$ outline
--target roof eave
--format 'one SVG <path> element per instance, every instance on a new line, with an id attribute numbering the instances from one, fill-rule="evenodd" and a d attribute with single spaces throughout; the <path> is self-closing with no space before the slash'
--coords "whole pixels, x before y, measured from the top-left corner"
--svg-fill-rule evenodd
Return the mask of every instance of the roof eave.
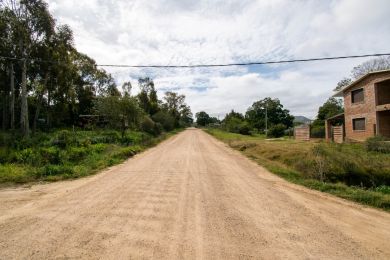
<path id="1" fill-rule="evenodd" d="M 390 69 L 385 69 L 387 70 L 383 70 L 373 71 L 368 73 L 362 76 L 351 83 L 335 93 L 335 94 L 332 95 L 332 97 L 343 97 L 343 95 L 344 91 L 345 91 L 351 87 L 352 87 L 367 77 L 374 74 L 385 72 L 390 72 Z"/>

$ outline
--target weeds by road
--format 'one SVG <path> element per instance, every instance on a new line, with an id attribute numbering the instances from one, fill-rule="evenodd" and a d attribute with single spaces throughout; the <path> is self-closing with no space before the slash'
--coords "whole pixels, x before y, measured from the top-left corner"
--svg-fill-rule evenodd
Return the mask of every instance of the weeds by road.
<path id="1" fill-rule="evenodd" d="M 55 181 L 73 178 L 77 178 L 93 174 L 102 169 L 122 162 L 132 156 L 178 132 L 178 130 L 162 134 L 156 137 L 143 132 L 131 131 L 127 131 L 123 137 L 118 131 L 110 130 L 84 131 L 76 131 L 61 130 L 50 133 L 39 133 L 30 139 L 19 139 L 8 133 L 0 133 L 0 183 L 2 186 L 7 185 L 18 184 L 37 181 Z"/>
<path id="2" fill-rule="evenodd" d="M 340 145 L 325 143 L 320 141 L 300 142 L 290 139 L 284 139 L 266 140 L 264 136 L 246 136 L 238 134 L 228 133 L 218 129 L 207 129 L 206 132 L 227 143 L 233 148 L 239 150 L 248 157 L 262 165 L 272 172 L 294 183 L 302 185 L 317 190 L 325 192 L 347 199 L 386 210 L 390 210 L 390 164 L 389 155 L 376 152 L 368 152 L 365 148 L 363 144 L 344 144 Z"/>

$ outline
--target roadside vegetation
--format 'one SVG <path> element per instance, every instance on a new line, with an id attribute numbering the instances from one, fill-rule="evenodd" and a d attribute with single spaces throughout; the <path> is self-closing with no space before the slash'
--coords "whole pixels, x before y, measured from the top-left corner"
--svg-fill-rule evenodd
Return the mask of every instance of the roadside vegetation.
<path id="1" fill-rule="evenodd" d="M 153 136 L 144 132 L 126 130 L 123 136 L 119 130 L 103 130 L 85 131 L 60 130 L 49 133 L 40 133 L 27 140 L 17 140 L 13 135 L 6 133 L 1 133 L 0 162 L 0 185 L 19 184 L 40 181 L 55 181 L 73 178 L 77 178 L 93 174 L 102 169 L 117 164 L 154 145 L 177 132 L 177 130 L 162 134 L 158 136 Z"/>
<path id="2" fill-rule="evenodd" d="M 386 210 L 390 210 L 390 150 L 389 143 L 383 141 L 383 138 L 374 138 L 360 144 L 337 144 L 329 143 L 319 140 L 307 142 L 296 141 L 287 137 L 276 139 L 268 139 L 263 135 L 250 136 L 227 132 L 220 129 L 210 128 L 205 130 L 210 134 L 223 141 L 265 167 L 272 172 L 291 182 L 317 190 L 325 192 L 347 199 Z"/>
<path id="3" fill-rule="evenodd" d="M 389 141 L 382 137 L 369 138 L 365 143 L 351 143 L 337 144 L 325 142 L 323 138 L 325 134 L 324 124 L 326 119 L 343 112 L 343 106 L 341 100 L 330 97 L 323 105 L 319 107 L 316 119 L 310 123 L 312 140 L 308 142 L 297 141 L 293 139 L 293 128 L 298 123 L 293 121 L 294 117 L 285 109 L 278 99 L 266 98 L 252 104 L 244 114 L 233 111 L 229 112 L 221 121 L 211 117 L 204 111 L 196 114 L 196 122 L 199 127 L 204 127 L 208 133 L 227 143 L 233 148 L 238 150 L 276 174 L 292 182 L 314 189 L 333 194 L 340 197 L 383 209 L 390 210 L 390 145 Z"/>

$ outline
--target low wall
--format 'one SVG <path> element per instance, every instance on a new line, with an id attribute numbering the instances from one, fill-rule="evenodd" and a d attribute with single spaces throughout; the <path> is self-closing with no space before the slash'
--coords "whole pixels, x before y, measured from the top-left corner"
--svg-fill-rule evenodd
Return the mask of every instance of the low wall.
<path id="1" fill-rule="evenodd" d="M 310 139 L 310 126 L 308 125 L 306 126 L 298 126 L 294 128 L 294 138 L 297 140 L 305 141 L 309 141 Z"/>

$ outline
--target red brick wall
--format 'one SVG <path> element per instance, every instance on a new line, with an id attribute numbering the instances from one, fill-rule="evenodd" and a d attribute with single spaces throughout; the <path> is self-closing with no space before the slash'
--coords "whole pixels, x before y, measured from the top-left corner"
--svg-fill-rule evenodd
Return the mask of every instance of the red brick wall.
<path id="1" fill-rule="evenodd" d="M 307 141 L 311 140 L 310 139 L 310 126 L 306 125 L 308 126 L 299 126 L 294 128 L 294 136 L 296 140 Z"/>
<path id="2" fill-rule="evenodd" d="M 354 140 L 363 141 L 367 138 L 375 135 L 374 125 L 377 123 L 376 118 L 376 102 L 375 87 L 375 83 L 388 79 L 390 79 L 390 72 L 385 72 L 381 73 L 375 74 L 369 76 L 349 89 L 344 93 L 345 120 L 345 124 L 346 140 Z M 364 101 L 361 103 L 356 103 L 352 104 L 351 95 L 351 91 L 355 90 L 363 87 L 364 91 Z M 353 130 L 352 120 L 355 118 L 366 118 L 366 127 L 365 131 Z"/>

